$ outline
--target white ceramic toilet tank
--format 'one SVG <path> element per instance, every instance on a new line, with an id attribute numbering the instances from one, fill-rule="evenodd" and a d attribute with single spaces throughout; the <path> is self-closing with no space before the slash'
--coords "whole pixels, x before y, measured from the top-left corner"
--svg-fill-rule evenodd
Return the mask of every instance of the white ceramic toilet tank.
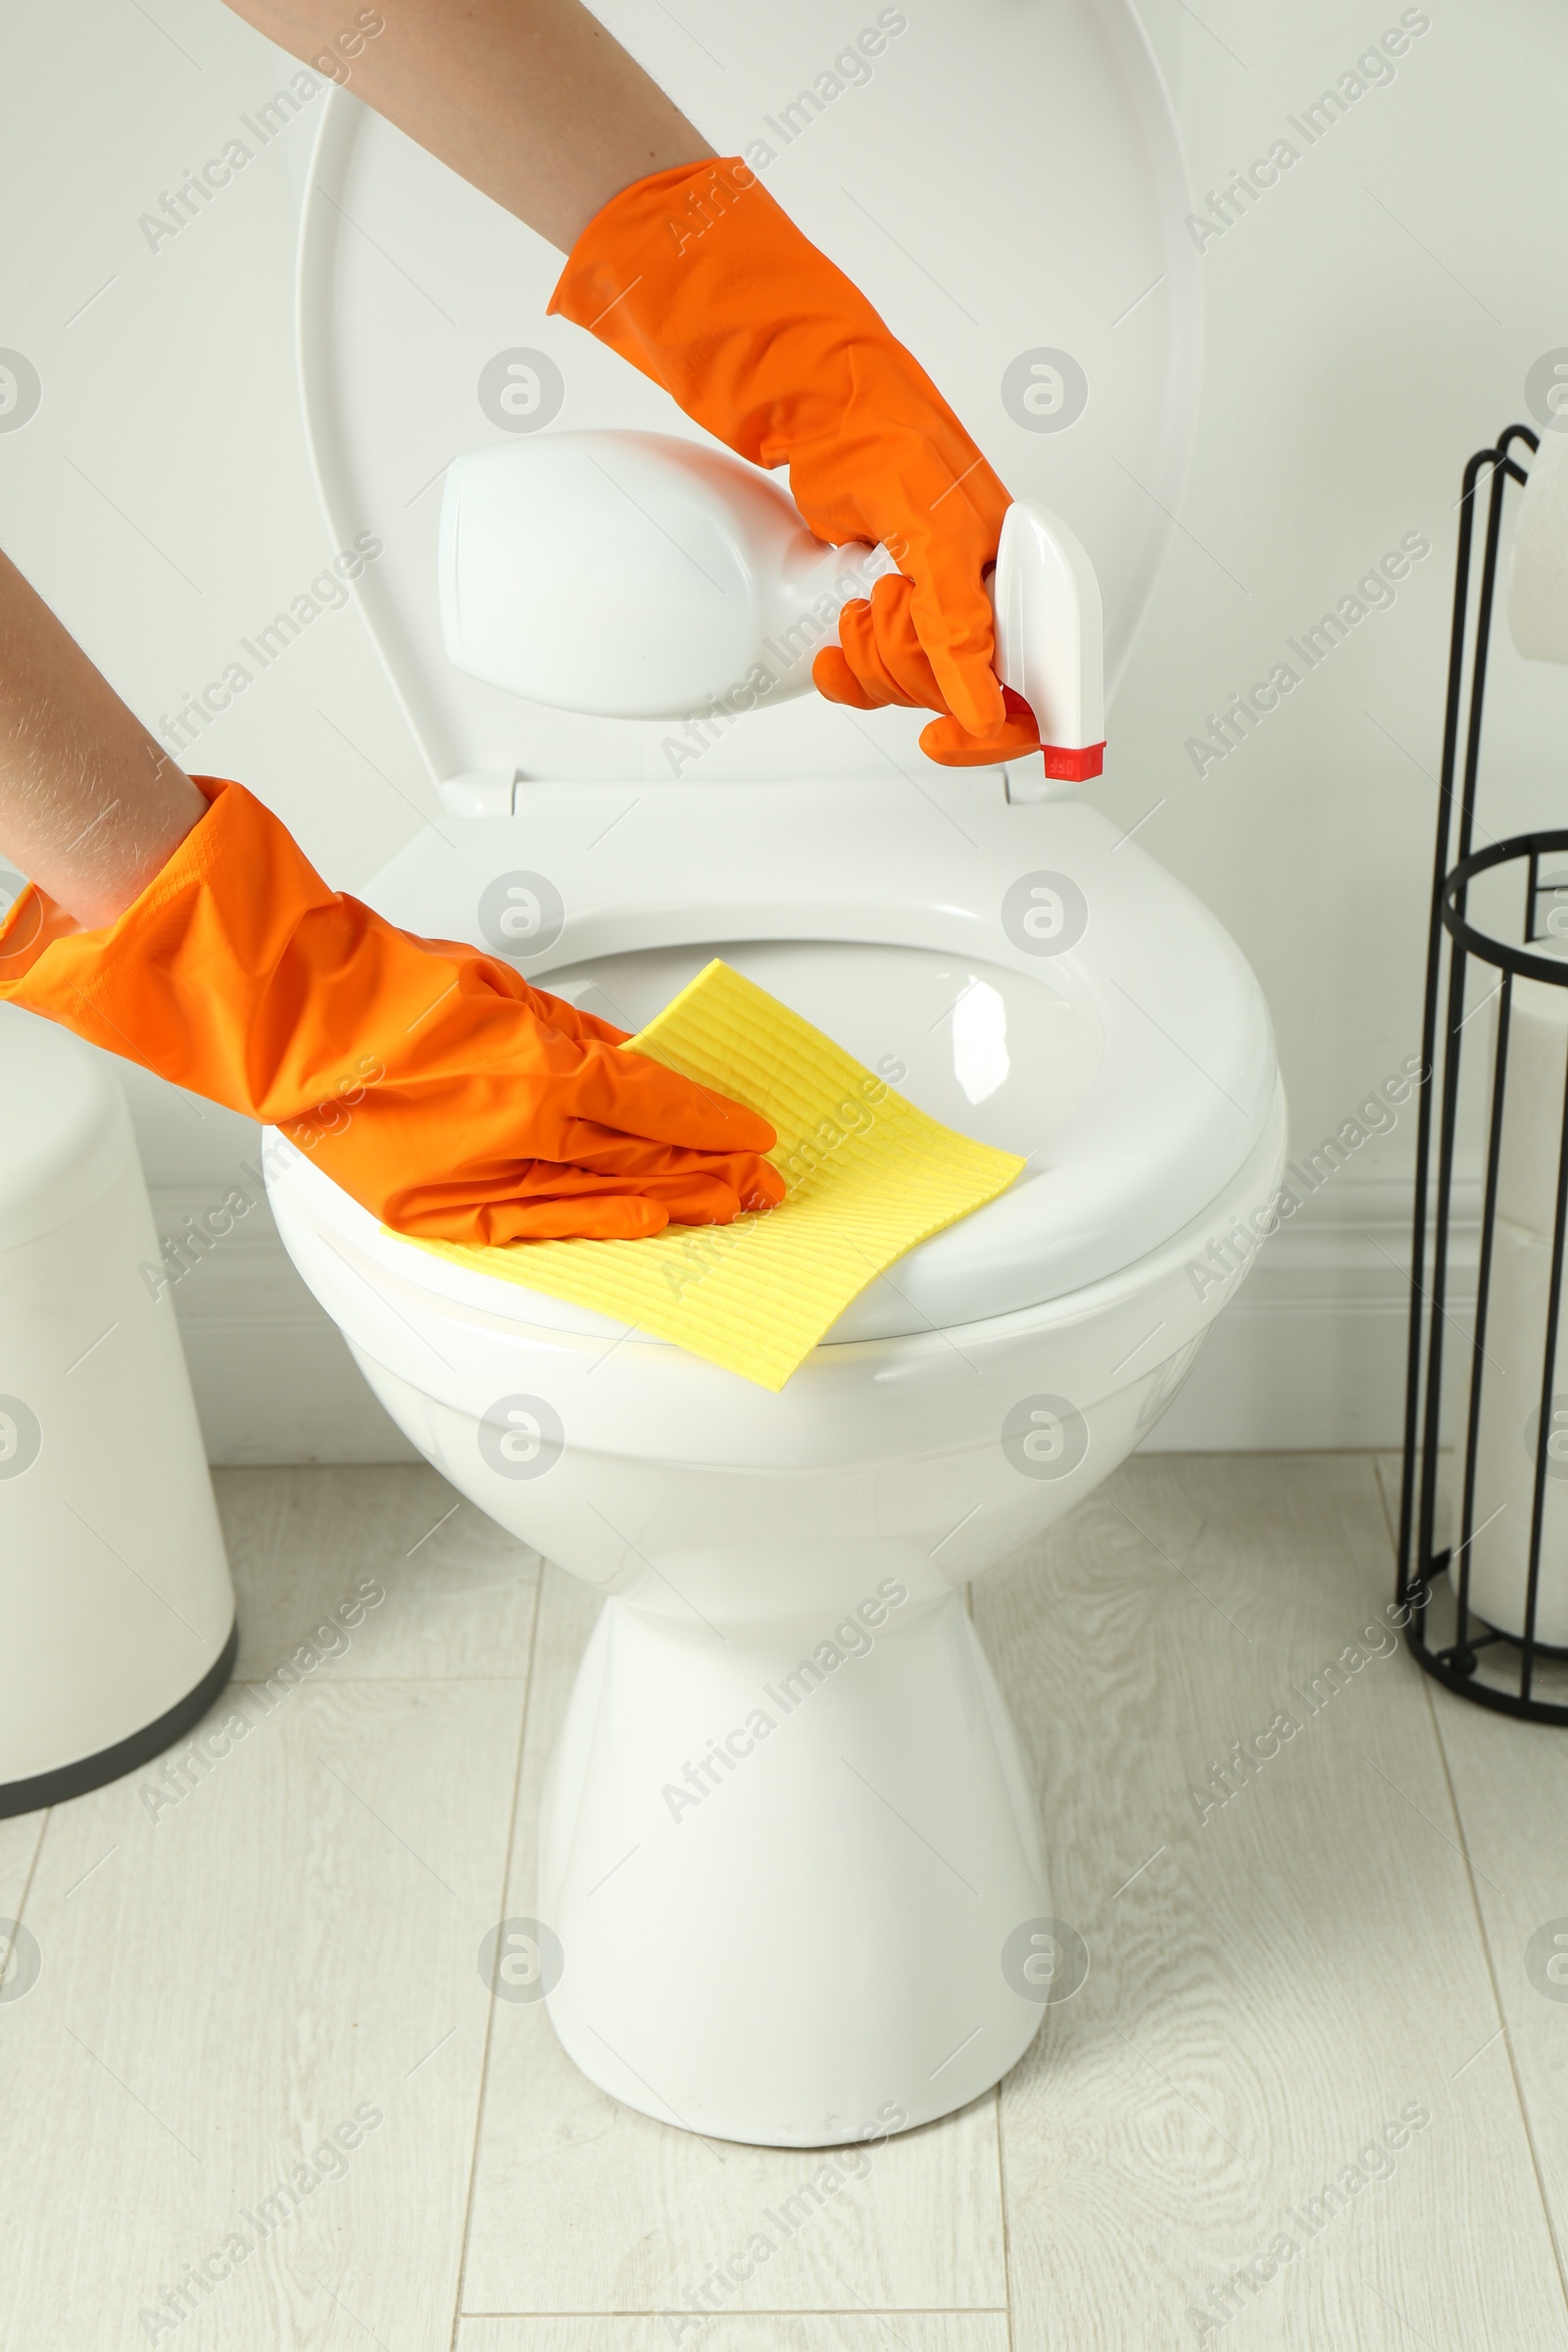
<path id="1" fill-rule="evenodd" d="M 285 1144 L 270 1147 L 270 1188 L 285 1242 L 393 1416 L 465 1496 L 605 1594 L 546 1791 L 533 1958 L 558 2034 L 583 2071 L 616 2099 L 674 2124 L 743 2140 L 810 2146 L 883 2134 L 956 2108 L 998 2080 L 1082 1975 L 1052 1909 L 1036 1812 L 1050 1809 L 1050 1748 L 1020 1740 L 963 1605 L 962 1586 L 1067 1511 L 1138 1443 L 1172 1398 L 1229 1290 L 1192 1276 L 1210 1240 L 1264 1218 L 1284 1156 L 1284 1109 L 1267 1012 L 1246 961 L 1210 914 L 1095 807 L 1095 789 L 1047 792 L 1039 761 L 956 773 L 922 760 L 910 714 L 847 712 L 807 692 L 751 710 L 638 718 L 565 708 L 514 694 L 507 630 L 471 608 L 453 636 L 454 543 L 440 544 L 441 478 L 456 454 L 513 448 L 518 432 L 699 434 L 653 386 L 545 310 L 560 257 L 354 103 L 334 94 L 323 122 L 300 254 L 301 374 L 308 424 L 334 543 L 370 528 L 385 544 L 356 589 L 442 807 L 365 894 L 396 922 L 511 956 L 530 979 L 634 1030 L 719 953 L 942 1120 L 1028 1158 L 1013 1188 L 873 1281 L 777 1396 L 632 1328 L 419 1250 L 384 1231 Z M 817 0 L 781 12 L 629 0 L 599 13 L 721 150 L 744 151 L 799 223 L 851 272 L 934 376 L 1013 494 L 1062 517 L 1099 575 L 1108 687 L 1120 673 L 1177 505 L 1195 418 L 1200 307 L 1181 156 L 1153 62 L 1127 0 L 988 0 L 929 17 L 883 9 L 865 77 L 830 70 L 857 28 Z M 394 278 L 351 222 L 390 220 L 411 274 Z M 780 109 L 836 83 L 787 139 Z M 650 697 L 688 648 L 648 659 Z M 485 640 L 480 678 L 448 658 Z"/>

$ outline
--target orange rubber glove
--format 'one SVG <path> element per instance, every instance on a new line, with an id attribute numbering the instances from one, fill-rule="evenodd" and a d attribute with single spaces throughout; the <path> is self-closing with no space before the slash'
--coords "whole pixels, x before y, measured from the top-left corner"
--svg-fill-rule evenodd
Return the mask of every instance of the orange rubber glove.
<path id="1" fill-rule="evenodd" d="M 927 756 L 952 765 L 991 762 L 1040 748 L 1040 735 L 1021 697 L 1006 698 L 993 668 L 993 620 L 984 583 L 1010 497 L 928 377 L 854 284 L 797 229 L 739 157 L 658 172 L 620 192 L 595 217 L 576 243 L 548 307 L 589 330 L 670 393 L 684 412 L 742 457 L 769 468 L 788 463 L 793 497 L 812 532 L 825 543 L 883 542 L 902 569 L 843 612 L 839 643 L 816 654 L 812 680 L 827 698 L 865 709 L 896 702 L 944 712 L 920 736 Z"/>
<path id="2" fill-rule="evenodd" d="M 211 807 L 155 878 L 112 926 L 84 931 L 46 895 L 28 886 L 0 926 L 0 998 L 50 1017 L 86 1039 L 253 1118 L 278 1126 L 349 1194 L 389 1225 L 408 1234 L 481 1244 L 575 1236 L 640 1238 L 675 1223 L 717 1224 L 783 1199 L 783 1179 L 760 1156 L 776 1139 L 766 1120 L 619 1044 L 624 1033 L 531 986 L 506 962 L 457 942 L 417 940 L 323 883 L 277 818 L 238 784 L 196 777 Z"/>

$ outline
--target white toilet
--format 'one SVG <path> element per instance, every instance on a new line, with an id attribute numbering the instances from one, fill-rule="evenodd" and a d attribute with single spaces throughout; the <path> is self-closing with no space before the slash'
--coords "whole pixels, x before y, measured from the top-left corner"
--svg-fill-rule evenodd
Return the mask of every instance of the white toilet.
<path id="1" fill-rule="evenodd" d="M 438 474 L 455 455 L 528 429 L 636 428 L 697 437 L 660 392 L 544 311 L 557 257 L 374 119 L 334 95 L 320 136 L 300 262 L 305 410 L 335 546 L 368 529 L 385 545 L 357 591 L 446 808 L 364 894 L 398 923 L 514 955 L 529 978 L 635 1029 L 716 953 L 788 1003 L 933 1114 L 1030 1162 L 1006 1196 L 901 1259 L 858 1298 L 778 1396 L 605 1317 L 453 1264 L 390 1236 L 281 1139 L 270 1145 L 270 1192 L 288 1250 L 395 1420 L 464 1494 L 607 1597 L 576 1685 L 546 1797 L 537 1927 L 525 1948 L 564 2048 L 613 2097 L 671 2124 L 764 2145 L 828 2145 L 931 2120 L 994 2084 L 1082 1975 L 1084 1952 L 1051 1906 L 1044 1756 L 1025 1755 L 964 1607 L 964 1586 L 1080 1501 L 1150 1431 L 1195 1360 L 1222 1294 L 1188 1270 L 1214 1239 L 1262 1229 L 1284 1157 L 1285 1114 L 1267 1010 L 1243 957 L 1209 913 L 1079 794 L 1048 798 L 1038 761 L 956 774 L 922 760 L 905 714 L 849 714 L 810 697 L 697 727 L 562 712 L 481 684 L 446 660 L 437 593 Z M 1180 490 L 1194 408 L 1199 298 L 1180 157 L 1153 60 L 1122 0 L 988 1 L 930 24 L 884 10 L 876 58 L 765 169 L 783 203 L 855 275 L 942 384 L 1010 488 L 1065 515 L 1100 572 L 1110 673 L 1122 662 Z M 609 21 L 720 144 L 826 70 L 845 40 L 839 13 L 811 3 L 757 32 L 753 12 L 713 0 L 688 33 L 646 0 Z M 910 122 L 942 125 L 940 175 Z"/>

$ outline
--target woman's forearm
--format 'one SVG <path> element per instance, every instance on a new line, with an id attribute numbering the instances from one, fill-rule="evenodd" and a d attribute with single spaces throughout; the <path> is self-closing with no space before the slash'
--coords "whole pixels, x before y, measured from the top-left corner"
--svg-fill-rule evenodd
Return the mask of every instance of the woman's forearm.
<path id="1" fill-rule="evenodd" d="M 357 95 L 564 253 L 613 194 L 653 172 L 709 158 L 713 152 L 668 98 L 577 0 L 395 0 L 363 15 L 382 19 L 382 28 L 344 56 L 345 0 L 228 0 L 235 13 L 318 71 L 323 57 L 338 62 Z"/>
<path id="2" fill-rule="evenodd" d="M 379 30 L 345 34 L 345 0 L 230 0 L 239 16 L 309 63 L 336 57 L 358 96 L 564 252 L 612 195 L 651 172 L 705 159 L 713 153 L 663 92 L 576 0 L 396 0 L 396 6 L 360 13 Z M 19 572 L 0 554 L 0 852 L 86 926 L 113 921 L 145 886 L 206 810 L 201 794 L 123 704 Z"/>
<path id="3" fill-rule="evenodd" d="M 0 853 L 88 928 L 111 921 L 139 894 L 205 811 L 207 804 L 190 780 L 141 725 L 14 565 L 0 553 Z"/>

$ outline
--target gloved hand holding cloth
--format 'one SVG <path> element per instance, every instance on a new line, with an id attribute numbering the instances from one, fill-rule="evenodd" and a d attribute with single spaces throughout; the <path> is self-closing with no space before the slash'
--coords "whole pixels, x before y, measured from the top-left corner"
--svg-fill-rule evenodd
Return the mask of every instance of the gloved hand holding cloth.
<path id="1" fill-rule="evenodd" d="M 88 931 L 30 884 L 0 926 L 0 998 L 55 1019 L 89 1041 L 291 1136 L 345 1191 L 398 1231 L 477 1245 L 567 1237 L 637 1238 L 676 1223 L 716 1224 L 783 1198 L 783 1180 L 760 1156 L 776 1140 L 767 1121 L 620 1044 L 624 1033 L 529 985 L 509 963 L 459 943 L 415 938 L 323 882 L 279 820 L 237 783 L 194 778 L 210 807 L 161 870 L 114 923 Z"/>
<path id="2" fill-rule="evenodd" d="M 238 784 L 193 778 L 207 809 L 115 919 L 89 929 L 32 883 L 0 925 L 0 997 L 60 1021 L 92 1042 L 288 1134 L 349 1194 L 397 1231 L 478 1246 L 576 1237 L 638 1238 L 679 1224 L 724 1223 L 784 1197 L 767 1121 L 630 1049 L 621 1032 L 530 986 L 508 962 L 457 942 L 417 939 L 322 882 L 279 820 Z M 581 324 L 671 393 L 687 414 L 749 462 L 788 468 L 797 506 L 821 540 L 881 542 L 901 567 L 843 612 L 839 642 L 817 652 L 812 678 L 827 697 L 864 709 L 902 703 L 937 712 L 920 739 L 930 757 L 954 765 L 993 762 L 1040 746 L 1032 713 L 997 679 L 987 580 L 1009 496 L 931 381 L 851 281 L 802 235 L 738 158 L 661 169 L 612 195 L 579 232 L 550 307 Z M 36 710 L 71 708 L 101 771 L 129 780 L 144 756 L 168 763 L 16 574 L 0 576 L 31 641 L 16 676 L 16 761 L 54 774 L 59 744 L 37 733 Z M 118 856 L 134 860 L 137 824 L 172 821 L 126 800 Z M 55 853 L 45 826 L 37 837 L 72 889 L 87 886 L 72 841 Z M 86 817 L 81 839 L 111 840 L 94 827 L 122 808 L 119 798 Z M 24 841 L 36 805 L 24 796 L 10 811 Z"/>
<path id="3" fill-rule="evenodd" d="M 985 585 L 1010 497 L 932 382 L 851 280 L 801 233 L 739 157 L 658 172 L 614 195 L 578 237 L 550 304 L 665 388 L 686 414 L 743 458 L 768 468 L 788 463 L 791 492 L 812 533 L 832 545 L 858 539 L 884 543 L 901 569 L 844 608 L 838 644 L 816 654 L 812 680 L 827 698 L 862 709 L 900 703 L 941 712 L 921 733 L 922 750 L 947 765 L 989 763 L 1041 748 L 1032 712 L 993 672 L 993 621 Z"/>

